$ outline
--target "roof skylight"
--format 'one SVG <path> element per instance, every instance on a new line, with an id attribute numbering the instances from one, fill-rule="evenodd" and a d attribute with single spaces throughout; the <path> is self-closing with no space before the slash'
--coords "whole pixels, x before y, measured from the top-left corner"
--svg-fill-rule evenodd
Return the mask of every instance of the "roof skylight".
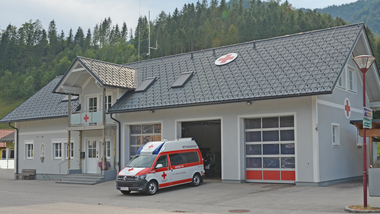
<path id="1" fill-rule="evenodd" d="M 157 77 L 149 77 L 145 79 L 139 87 L 138 85 L 138 88 L 134 91 L 136 92 L 140 92 L 144 91 L 153 83 L 156 78 Z"/>
<path id="2" fill-rule="evenodd" d="M 180 87 L 184 86 L 187 81 L 189 80 L 193 73 L 191 72 L 185 72 L 187 73 L 182 73 L 181 76 L 179 76 L 177 80 L 173 83 L 171 87 L 173 88 Z"/>

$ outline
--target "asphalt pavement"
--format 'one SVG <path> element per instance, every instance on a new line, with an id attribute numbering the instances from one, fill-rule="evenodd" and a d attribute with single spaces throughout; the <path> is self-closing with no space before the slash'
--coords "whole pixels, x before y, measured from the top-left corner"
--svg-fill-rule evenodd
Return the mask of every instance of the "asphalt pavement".
<path id="1" fill-rule="evenodd" d="M 126 213 L 130 214 L 153 213 L 157 214 L 180 213 L 258 213 L 262 214 L 271 213 L 296 213 L 309 214 L 345 213 L 344 206 L 362 204 L 362 182 L 345 183 L 323 187 L 302 187 L 286 184 L 262 184 L 252 183 L 230 184 L 217 181 L 207 180 L 197 188 L 185 185 L 159 190 L 156 195 L 150 196 L 135 192 L 128 195 L 121 194 L 115 187 L 115 180 L 95 185 L 58 184 L 51 180 L 47 181 L 39 180 L 0 180 L 0 214 L 37 213 L 43 214 L 60 213 L 102 213 L 111 214 Z"/>

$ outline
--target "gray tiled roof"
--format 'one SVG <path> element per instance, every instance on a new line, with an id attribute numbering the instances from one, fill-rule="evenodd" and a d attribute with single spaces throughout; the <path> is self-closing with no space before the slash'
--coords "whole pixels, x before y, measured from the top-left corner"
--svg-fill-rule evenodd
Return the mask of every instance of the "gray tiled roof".
<path id="1" fill-rule="evenodd" d="M 9 134 L 1 138 L 0 137 L 0 142 L 13 142 L 14 140 L 14 132 L 13 132 Z"/>
<path id="2" fill-rule="evenodd" d="M 102 85 L 109 86 L 125 88 L 131 89 L 135 88 L 134 85 L 134 73 L 135 73 L 134 69 L 126 67 L 127 66 L 116 64 L 110 63 L 92 59 L 81 57 L 77 57 L 77 59 L 89 72 L 93 74 L 93 75 Z"/>
<path id="3" fill-rule="evenodd" d="M 125 65 L 136 69 L 136 74 L 139 84 L 147 77 L 157 77 L 157 81 L 144 92 L 128 92 L 111 108 L 109 112 L 122 112 L 196 105 L 202 105 L 253 100 L 331 93 L 355 43 L 363 28 L 363 24 L 354 24 L 345 26 L 314 31 L 252 42 L 245 43 L 155 59 L 132 63 Z M 170 88 L 174 81 L 184 72 L 194 72 L 191 78 L 183 88 Z M 213 63 L 217 58 L 229 53 L 237 53 L 238 57 L 231 63 L 221 66 L 217 66 Z"/>
<path id="4" fill-rule="evenodd" d="M 59 76 L 54 79 L 44 87 L 31 97 L 15 109 L 10 113 L 0 120 L 0 122 L 10 122 L 41 119 L 47 118 L 64 117 L 68 117 L 68 102 L 60 102 L 66 95 L 58 94 L 52 92 L 57 83 L 61 80 L 62 76 Z M 78 100 L 74 100 L 76 101 L 72 101 L 72 113 L 78 108 L 79 104 Z"/>

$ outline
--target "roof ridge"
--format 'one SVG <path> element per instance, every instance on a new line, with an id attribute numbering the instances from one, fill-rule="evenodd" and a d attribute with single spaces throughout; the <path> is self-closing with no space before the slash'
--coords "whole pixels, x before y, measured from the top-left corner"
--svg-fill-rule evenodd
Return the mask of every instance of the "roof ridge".
<path id="1" fill-rule="evenodd" d="M 124 65 L 126 64 L 118 64 L 110 62 L 108 62 L 96 59 L 89 58 L 80 56 L 75 57 L 78 59 L 83 59 L 88 60 L 95 61 L 107 64 L 109 64 L 117 66 L 125 67 L 130 68 Z M 131 69 L 133 69 L 132 67 Z"/>
<path id="2" fill-rule="evenodd" d="M 274 40 L 287 37 L 297 36 L 301 34 L 309 34 L 317 32 L 321 32 L 334 29 L 350 27 L 357 26 L 363 26 L 364 24 L 365 23 L 361 22 L 359 23 L 337 26 L 328 28 L 320 29 L 309 31 L 301 32 L 288 35 L 285 35 L 257 40 L 253 40 L 245 42 L 234 44 L 212 48 L 205 49 L 194 51 L 166 56 L 150 59 L 139 61 L 123 64 L 126 66 L 134 64 L 137 64 L 141 62 L 144 62 L 169 58 L 173 57 L 177 57 L 182 55 L 186 55 L 196 53 L 225 48 L 234 46 L 247 45 L 245 44 L 255 43 L 272 40 Z"/>

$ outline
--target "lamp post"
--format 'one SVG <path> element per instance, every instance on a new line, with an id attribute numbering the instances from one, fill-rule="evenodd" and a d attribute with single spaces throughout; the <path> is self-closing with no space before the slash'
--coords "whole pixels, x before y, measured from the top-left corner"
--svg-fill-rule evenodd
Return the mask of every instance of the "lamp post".
<path id="1" fill-rule="evenodd" d="M 365 85 L 365 75 L 366 73 L 372 65 L 376 59 L 372 56 L 368 55 L 359 55 L 361 56 L 354 57 L 353 60 L 362 73 L 363 75 L 363 110 L 366 106 Z M 363 189 L 364 203 L 364 207 L 367 207 L 367 162 L 366 143 L 366 128 L 364 128 L 364 122 L 363 124 Z"/>

